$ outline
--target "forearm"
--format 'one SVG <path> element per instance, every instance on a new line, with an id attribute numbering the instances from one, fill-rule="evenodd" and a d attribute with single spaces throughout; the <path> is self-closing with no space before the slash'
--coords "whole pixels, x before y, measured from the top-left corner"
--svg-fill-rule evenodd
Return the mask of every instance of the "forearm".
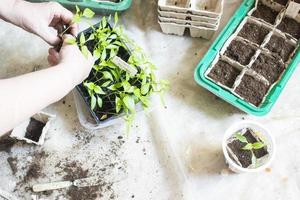
<path id="1" fill-rule="evenodd" d="M 24 120 L 29 117 L 41 110 L 47 106 L 59 100 L 72 90 L 76 85 L 69 74 L 65 67 L 57 66 L 43 70 L 23 75 L 18 77 L 2 80 L 0 80 L 0 89 L 1 93 L 0 104 L 0 136 L 6 132 L 10 130 Z"/>

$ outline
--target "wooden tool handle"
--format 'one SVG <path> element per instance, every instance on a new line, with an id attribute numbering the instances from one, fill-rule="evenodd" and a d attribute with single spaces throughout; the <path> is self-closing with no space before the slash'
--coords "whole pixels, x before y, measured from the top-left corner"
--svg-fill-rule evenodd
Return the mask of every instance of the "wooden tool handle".
<path id="1" fill-rule="evenodd" d="M 73 185 L 74 184 L 70 181 L 64 181 L 60 182 L 55 182 L 51 183 L 39 184 L 33 186 L 33 191 L 36 192 L 40 192 L 44 191 L 53 190 L 69 187 Z"/>

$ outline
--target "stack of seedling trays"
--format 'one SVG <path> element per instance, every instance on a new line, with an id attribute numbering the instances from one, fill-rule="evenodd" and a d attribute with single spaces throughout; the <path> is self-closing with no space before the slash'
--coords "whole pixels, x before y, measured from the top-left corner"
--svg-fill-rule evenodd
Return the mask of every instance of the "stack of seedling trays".
<path id="1" fill-rule="evenodd" d="M 163 32 L 167 34 L 173 34 L 182 36 L 187 28 L 189 30 L 192 37 L 199 37 L 207 39 L 210 39 L 218 29 L 220 22 L 221 17 L 223 10 L 223 0 L 159 0 L 158 3 L 159 23 Z"/>
<path id="2" fill-rule="evenodd" d="M 255 2 L 254 0 L 244 1 L 242 5 L 231 20 L 225 29 L 217 39 L 197 68 L 195 72 L 195 80 L 201 85 L 220 97 L 244 111 L 255 115 L 262 116 L 269 112 L 276 101 L 300 60 L 299 50 L 300 28 L 300 1 L 282 0 L 259 0 Z"/>

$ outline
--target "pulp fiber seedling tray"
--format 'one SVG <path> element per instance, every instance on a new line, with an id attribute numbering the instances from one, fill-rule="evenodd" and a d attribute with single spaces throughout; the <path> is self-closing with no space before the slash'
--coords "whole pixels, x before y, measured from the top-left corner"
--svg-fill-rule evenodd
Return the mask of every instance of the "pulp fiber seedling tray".
<path id="1" fill-rule="evenodd" d="M 227 41 L 235 32 L 238 27 L 241 23 L 246 17 L 250 10 L 254 8 L 255 4 L 255 0 L 245 0 L 228 23 L 224 29 L 212 45 L 204 57 L 200 62 L 196 68 L 194 74 L 194 78 L 197 83 L 208 90 L 224 100 L 247 113 L 252 114 L 258 116 L 263 116 L 270 112 L 275 103 L 286 85 L 300 61 L 300 51 L 298 47 L 297 48 L 293 58 L 286 67 L 286 68 L 281 77 L 271 88 L 264 100 L 259 106 L 255 106 L 230 92 L 230 91 L 222 87 L 215 82 L 207 78 L 206 75 L 207 70 L 209 69 L 212 63 L 219 55 L 219 53 Z M 299 40 L 297 42 L 299 45 Z"/>
<path id="2" fill-rule="evenodd" d="M 98 13 L 108 14 L 116 12 L 120 12 L 126 10 L 131 6 L 132 2 L 132 0 L 121 0 L 118 2 L 107 1 L 103 0 L 104 1 L 98 0 L 30 0 L 28 1 L 35 2 L 43 2 L 54 1 L 60 3 L 65 6 L 70 8 L 74 8 L 75 4 L 76 5 L 82 8 L 89 8 Z"/>

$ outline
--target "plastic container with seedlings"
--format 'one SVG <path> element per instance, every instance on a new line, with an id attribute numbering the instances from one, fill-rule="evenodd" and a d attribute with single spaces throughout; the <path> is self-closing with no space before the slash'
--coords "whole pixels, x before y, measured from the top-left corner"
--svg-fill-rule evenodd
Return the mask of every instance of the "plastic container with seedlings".
<path id="1" fill-rule="evenodd" d="M 55 117 L 56 116 L 47 113 L 41 112 L 39 112 L 30 118 L 21 123 L 20 125 L 13 129 L 12 133 L 11 133 L 10 137 L 25 141 L 28 143 L 30 143 L 38 145 L 43 145 L 44 143 L 45 137 L 49 129 L 51 122 Z"/>
<path id="2" fill-rule="evenodd" d="M 299 46 L 298 40 L 300 31 L 299 26 L 299 9 L 295 14 L 289 11 L 291 0 L 284 6 L 279 3 L 286 4 L 282 1 L 259 1 L 249 0 L 243 2 L 240 8 L 214 43 L 198 66 L 195 71 L 195 79 L 199 84 L 235 106 L 248 113 L 259 116 L 266 115 L 272 108 L 296 67 L 300 61 Z M 213 80 L 207 76 L 214 64 L 214 62 L 219 56 L 223 60 L 243 67 L 243 71 L 234 84 L 233 88 L 229 88 L 217 81 Z M 279 8 L 283 8 L 277 14 L 274 24 L 266 22 L 266 15 L 270 12 L 261 12 L 260 15 L 256 14 L 257 17 L 252 16 L 259 8 L 262 3 L 274 9 Z M 254 54 L 252 50 L 256 50 Z"/>
<path id="3" fill-rule="evenodd" d="M 254 172 L 258 172 L 263 170 L 270 166 L 274 158 L 275 154 L 275 143 L 273 138 L 269 131 L 264 127 L 260 124 L 250 121 L 242 121 L 231 126 L 226 132 L 224 137 L 222 146 L 224 155 L 227 163 L 232 171 L 237 173 Z"/>

